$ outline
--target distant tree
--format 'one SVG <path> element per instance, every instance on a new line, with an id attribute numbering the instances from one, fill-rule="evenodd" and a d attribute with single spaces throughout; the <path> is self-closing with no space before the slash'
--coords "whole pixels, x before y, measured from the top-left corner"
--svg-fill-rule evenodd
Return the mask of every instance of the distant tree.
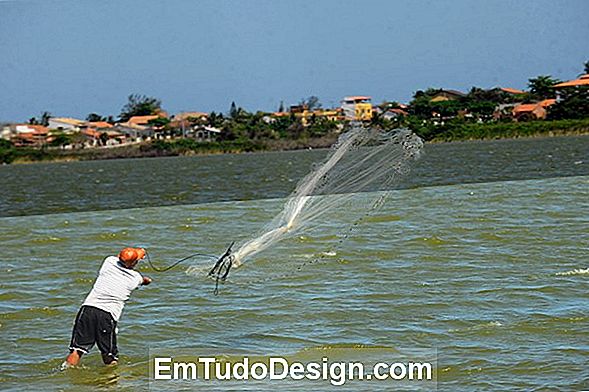
<path id="1" fill-rule="evenodd" d="M 573 88 L 563 89 L 560 93 L 560 98 L 557 103 L 549 107 L 548 112 L 548 118 L 556 120 L 563 119 L 576 119 L 589 118 L 589 87 L 583 86 Z"/>
<path id="2" fill-rule="evenodd" d="M 303 99 L 300 103 L 301 106 L 305 107 L 309 110 L 313 110 L 320 109 L 322 106 L 317 96 L 311 96 L 306 99 Z"/>
<path id="3" fill-rule="evenodd" d="M 535 78 L 529 79 L 528 85 L 530 89 L 530 92 L 533 98 L 540 100 L 544 99 L 555 98 L 555 90 L 551 87 L 560 82 L 560 80 L 553 78 L 549 75 L 542 75 Z"/>
<path id="4" fill-rule="evenodd" d="M 237 116 L 238 112 L 237 107 L 234 101 L 233 100 L 230 107 L 229 116 L 233 119 L 235 119 Z"/>
<path id="5" fill-rule="evenodd" d="M 208 117 L 208 124 L 213 127 L 217 128 L 221 127 L 224 121 L 224 118 L 222 113 L 217 113 L 213 111 Z"/>
<path id="6" fill-rule="evenodd" d="M 434 96 L 441 91 L 441 89 L 435 88 L 430 87 L 424 91 L 422 90 L 418 90 L 414 93 L 413 98 L 414 99 L 421 98 L 425 98 L 423 97 L 430 99 Z"/>
<path id="7" fill-rule="evenodd" d="M 49 143 L 50 146 L 55 147 L 65 146 L 66 145 L 71 144 L 72 140 L 71 136 L 63 133 L 58 133 L 60 134 L 55 135 L 54 139 Z"/>
<path id="8" fill-rule="evenodd" d="M 86 117 L 86 121 L 91 122 L 96 122 L 105 121 L 106 119 L 98 114 L 96 113 L 91 113 Z"/>
<path id="9" fill-rule="evenodd" d="M 284 105 L 283 101 L 281 101 L 278 109 L 278 112 L 282 113 L 283 111 L 284 113 Z"/>
<path id="10" fill-rule="evenodd" d="M 49 125 L 49 120 L 51 117 L 51 113 L 47 111 L 44 111 L 41 116 L 40 125 L 47 126 Z"/>
<path id="11" fill-rule="evenodd" d="M 159 117 L 148 121 L 148 124 L 157 127 L 163 127 L 169 124 L 170 123 L 170 119 L 163 117 Z"/>
<path id="12" fill-rule="evenodd" d="M 136 116 L 152 115 L 157 113 L 161 111 L 161 101 L 153 97 L 149 97 L 144 95 L 134 94 L 128 95 L 128 102 L 122 109 L 120 116 L 119 116 L 121 121 L 128 121 L 131 117 Z"/>
<path id="13" fill-rule="evenodd" d="M 33 117 L 31 117 L 28 121 L 29 124 L 34 125 L 39 125 L 48 126 L 49 122 L 49 120 L 51 117 L 51 113 L 44 111 L 39 118 Z"/>
<path id="14" fill-rule="evenodd" d="M 383 110 L 394 109 L 399 108 L 401 107 L 398 101 L 384 101 L 379 105 L 378 106 Z"/>
<path id="15" fill-rule="evenodd" d="M 0 140 L 0 163 L 11 163 L 14 159 L 16 154 L 14 149 L 13 148 L 13 144 L 9 140 L 1 139 Z"/>
<path id="16" fill-rule="evenodd" d="M 13 147 L 13 143 L 9 140 L 4 139 L 0 139 L 0 149 L 6 149 L 11 148 Z"/>
<path id="17" fill-rule="evenodd" d="M 464 99 L 464 101 L 471 102 L 485 102 L 504 103 L 507 94 L 502 91 L 498 88 L 486 90 L 475 86 L 474 85 Z"/>
<path id="18" fill-rule="evenodd" d="M 589 61 L 588 61 L 584 63 L 584 74 L 589 74 Z"/>
<path id="19" fill-rule="evenodd" d="M 104 132 L 99 135 L 99 138 L 101 145 L 105 146 L 108 140 L 108 134 Z"/>
<path id="20" fill-rule="evenodd" d="M 426 91 L 419 90 L 414 93 L 413 100 L 409 104 L 409 113 L 418 117 L 422 119 L 430 119 L 434 110 L 434 106 L 430 99 L 439 92 L 439 89 L 428 88 Z"/>

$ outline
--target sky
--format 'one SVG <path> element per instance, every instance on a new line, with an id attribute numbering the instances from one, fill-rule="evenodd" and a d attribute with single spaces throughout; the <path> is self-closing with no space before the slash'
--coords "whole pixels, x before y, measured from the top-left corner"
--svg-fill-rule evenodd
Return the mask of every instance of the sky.
<path id="1" fill-rule="evenodd" d="M 550 75 L 563 80 L 576 79 L 589 59 L 589 1 L 583 0 L 481 0 L 396 1 L 388 0 L 317 0 L 313 1 L 261 0 L 136 1 L 132 0 L 71 1 L 55 0 L 0 0 L 0 121 L 24 121 L 47 110 L 53 115 L 85 118 L 90 112 L 118 116 L 130 93 L 159 97 L 169 114 L 184 111 L 227 112 L 232 101 L 249 111 L 275 111 L 283 100 L 286 107 L 314 94 L 325 107 L 335 107 L 346 95 L 370 95 L 376 104 L 385 100 L 408 102 L 415 91 L 432 87 L 467 91 L 473 86 L 526 88 L 528 79 L 540 75 Z"/>

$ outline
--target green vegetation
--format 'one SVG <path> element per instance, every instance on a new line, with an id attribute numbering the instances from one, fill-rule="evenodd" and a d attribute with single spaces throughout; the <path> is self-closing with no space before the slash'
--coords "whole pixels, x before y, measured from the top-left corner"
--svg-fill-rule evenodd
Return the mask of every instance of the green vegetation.
<path id="1" fill-rule="evenodd" d="M 161 101 L 153 97 L 149 97 L 144 95 L 134 94 L 128 95 L 128 100 L 127 104 L 123 107 L 121 112 L 119 116 L 121 121 L 124 122 L 128 120 L 134 116 L 141 116 L 157 114 L 161 109 Z"/>
<path id="2" fill-rule="evenodd" d="M 589 118 L 589 86 L 579 86 L 579 87 L 568 89 L 565 91 L 561 92 L 560 101 L 549 108 L 548 114 L 548 118 L 553 120 L 568 119 L 576 119 Z"/>
<path id="3" fill-rule="evenodd" d="M 251 152 L 267 150 L 267 145 L 261 142 L 255 142 L 251 140 L 237 141 L 211 142 L 199 142 L 192 139 L 179 139 L 169 141 L 157 140 L 152 143 L 141 146 L 143 151 L 156 151 L 162 153 L 162 155 L 186 155 L 192 153 L 220 153 L 243 152 Z"/>
<path id="4" fill-rule="evenodd" d="M 538 121 L 505 123 L 477 124 L 467 123 L 449 125 L 447 129 L 435 136 L 430 140 L 437 141 L 479 140 L 486 139 L 517 138 L 522 137 L 543 136 L 566 135 L 582 134 L 589 133 L 589 118 L 579 120 Z"/>
<path id="5" fill-rule="evenodd" d="M 530 94 L 531 98 L 537 100 L 541 100 L 555 98 L 555 91 L 552 86 L 561 82 L 559 79 L 552 78 L 550 75 L 542 75 L 535 78 L 529 79 L 528 86 L 530 90 Z"/>
<path id="6" fill-rule="evenodd" d="M 7 140 L 1 139 L 0 140 L 0 164 L 11 163 L 14 159 L 16 152 L 16 150 L 11 142 Z"/>
<path id="7" fill-rule="evenodd" d="M 47 126 L 51 117 L 51 113 L 47 111 L 44 111 L 39 118 L 33 117 L 31 117 L 28 121 L 29 124 L 34 125 L 40 125 Z"/>

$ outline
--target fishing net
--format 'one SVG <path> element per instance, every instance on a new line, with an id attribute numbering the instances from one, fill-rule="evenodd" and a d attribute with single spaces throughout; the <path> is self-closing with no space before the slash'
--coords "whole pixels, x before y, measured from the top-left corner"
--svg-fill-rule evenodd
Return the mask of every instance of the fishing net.
<path id="1" fill-rule="evenodd" d="M 264 252 L 275 247 L 278 243 L 301 235 L 315 232 L 323 226 L 331 223 L 330 230 L 340 232 L 355 223 L 369 212 L 380 207 L 398 177 L 408 171 L 410 163 L 420 156 L 423 145 L 422 140 L 408 129 L 400 129 L 385 131 L 374 128 L 355 127 L 341 135 L 323 162 L 314 166 L 309 174 L 301 180 L 286 201 L 282 210 L 253 237 L 234 246 L 232 253 L 223 259 L 224 269 L 220 262 L 212 273 L 218 277 L 226 278 L 230 269 L 236 273 L 244 266 Z M 202 273 L 202 268 L 189 268 L 188 273 L 197 274 Z M 334 228 L 330 218 L 338 215 L 337 224 L 341 228 Z"/>

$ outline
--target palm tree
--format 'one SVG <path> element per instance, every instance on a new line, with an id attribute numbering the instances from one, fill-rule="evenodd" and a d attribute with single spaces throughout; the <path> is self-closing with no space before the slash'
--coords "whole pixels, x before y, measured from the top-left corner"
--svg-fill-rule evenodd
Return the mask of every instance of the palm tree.
<path id="1" fill-rule="evenodd" d="M 542 75 L 535 78 L 529 79 L 528 85 L 531 93 L 533 97 L 540 100 L 544 99 L 555 98 L 555 91 L 552 87 L 556 84 L 561 82 L 560 80 L 553 78 L 549 75 Z"/>

